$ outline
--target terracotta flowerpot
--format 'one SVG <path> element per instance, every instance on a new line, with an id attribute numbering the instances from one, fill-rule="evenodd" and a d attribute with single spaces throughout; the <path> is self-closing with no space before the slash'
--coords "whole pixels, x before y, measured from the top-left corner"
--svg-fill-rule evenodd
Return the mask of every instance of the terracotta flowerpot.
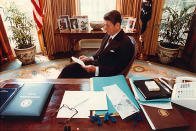
<path id="1" fill-rule="evenodd" d="M 185 46 L 180 46 L 179 48 L 179 52 L 177 57 L 180 58 L 182 58 L 183 53 L 184 49 Z"/>
<path id="2" fill-rule="evenodd" d="M 34 63 L 35 59 L 36 47 L 35 45 L 32 47 L 24 49 L 20 49 L 14 48 L 15 53 L 17 57 L 22 63 L 24 65 L 30 64 Z"/>
<path id="3" fill-rule="evenodd" d="M 158 54 L 160 62 L 164 64 L 168 64 L 173 62 L 176 58 L 177 57 L 179 52 L 179 48 L 174 49 L 168 48 L 164 48 L 166 47 L 161 46 L 161 43 L 158 43 Z"/>

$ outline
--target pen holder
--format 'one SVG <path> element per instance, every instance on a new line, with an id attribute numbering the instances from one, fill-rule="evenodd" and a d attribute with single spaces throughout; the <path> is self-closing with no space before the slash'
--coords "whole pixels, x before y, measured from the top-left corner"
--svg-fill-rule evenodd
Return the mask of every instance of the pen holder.
<path id="1" fill-rule="evenodd" d="M 99 116 L 99 115 L 94 114 L 96 115 L 94 116 L 88 116 L 91 118 L 91 122 L 95 123 L 93 122 L 97 121 L 98 125 L 98 126 L 102 125 L 102 121 Z"/>
<path id="2" fill-rule="evenodd" d="M 116 119 L 110 115 L 112 115 L 112 113 L 109 113 L 107 112 L 104 117 L 104 122 L 108 122 L 110 118 L 112 122 L 115 123 L 116 123 Z"/>

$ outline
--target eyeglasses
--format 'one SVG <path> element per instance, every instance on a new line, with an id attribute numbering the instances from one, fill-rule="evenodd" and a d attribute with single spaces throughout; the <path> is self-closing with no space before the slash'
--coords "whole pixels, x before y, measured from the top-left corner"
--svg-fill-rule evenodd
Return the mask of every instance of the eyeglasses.
<path id="1" fill-rule="evenodd" d="M 53 117 L 57 114 L 55 113 L 57 113 L 64 108 L 66 108 L 70 110 L 70 111 L 74 111 L 74 114 L 64 122 L 59 122 L 59 124 L 67 124 L 78 112 L 78 110 L 77 109 L 72 107 L 70 108 L 68 105 L 64 104 L 55 111 L 57 112 L 55 112 L 50 116 Z"/>

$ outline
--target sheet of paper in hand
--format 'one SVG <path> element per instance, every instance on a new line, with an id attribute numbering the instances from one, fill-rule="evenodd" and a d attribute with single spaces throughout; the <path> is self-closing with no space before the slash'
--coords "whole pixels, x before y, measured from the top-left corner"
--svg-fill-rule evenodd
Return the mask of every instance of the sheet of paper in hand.
<path id="1" fill-rule="evenodd" d="M 73 61 L 81 65 L 81 66 L 85 66 L 84 62 L 77 58 L 72 56 L 73 57 L 71 57 Z"/>

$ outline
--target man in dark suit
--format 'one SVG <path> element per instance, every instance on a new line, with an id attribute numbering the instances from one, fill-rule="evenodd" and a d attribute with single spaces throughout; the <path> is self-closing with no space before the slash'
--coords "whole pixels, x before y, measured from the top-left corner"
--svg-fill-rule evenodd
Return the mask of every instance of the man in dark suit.
<path id="1" fill-rule="evenodd" d="M 96 76 L 110 76 L 117 75 L 123 71 L 133 57 L 134 55 L 134 46 L 129 37 L 125 34 L 123 30 L 121 30 L 121 15 L 118 11 L 114 10 L 109 12 L 104 15 L 104 28 L 107 33 L 103 39 L 100 47 L 95 54 L 91 57 L 84 56 L 80 56 L 79 59 L 83 61 L 85 64 L 85 66 L 82 66 L 77 63 L 69 64 L 71 65 L 66 66 L 60 74 L 58 78 L 88 78 Z"/>

